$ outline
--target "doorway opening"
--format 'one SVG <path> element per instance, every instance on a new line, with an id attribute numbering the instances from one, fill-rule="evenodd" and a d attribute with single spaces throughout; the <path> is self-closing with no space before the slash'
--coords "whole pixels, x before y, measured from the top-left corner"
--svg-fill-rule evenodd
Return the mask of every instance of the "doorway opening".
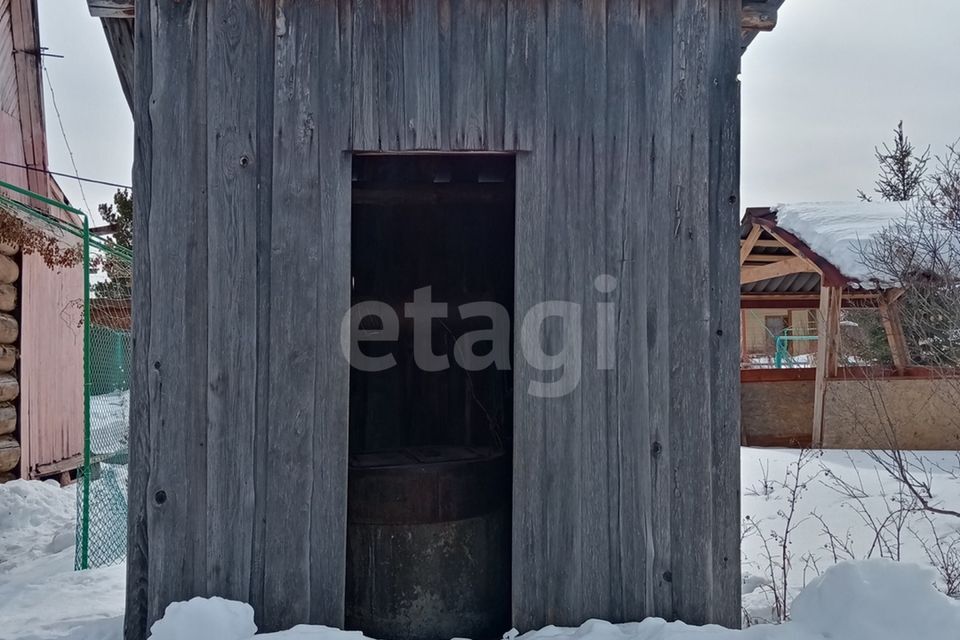
<path id="1" fill-rule="evenodd" d="M 386 640 L 430 640 L 453 637 L 494 638 L 509 629 L 512 439 L 515 161 L 512 155 L 467 153 L 460 154 L 362 155 L 354 156 L 352 191 L 351 303 L 357 311 L 351 329 L 353 352 L 350 380 L 350 409 L 346 626 Z"/>

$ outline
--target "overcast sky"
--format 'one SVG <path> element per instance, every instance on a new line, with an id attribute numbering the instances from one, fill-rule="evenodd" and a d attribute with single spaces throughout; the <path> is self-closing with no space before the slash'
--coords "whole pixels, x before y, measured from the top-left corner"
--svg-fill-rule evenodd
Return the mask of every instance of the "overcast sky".
<path id="1" fill-rule="evenodd" d="M 764 206 L 781 202 L 854 199 L 858 188 L 870 189 L 877 173 L 872 147 L 888 137 L 899 119 L 904 119 L 907 133 L 917 145 L 939 152 L 946 143 L 960 138 L 960 3 L 955 0 L 785 0 L 775 32 L 759 35 L 742 60 L 742 203 L 746 206 Z M 80 175 L 129 184 L 132 158 L 132 122 L 98 21 L 89 17 L 83 0 L 39 0 L 42 45 L 65 59 L 46 57 L 46 66 Z M 73 172 L 48 89 L 46 103 L 50 168 L 56 171 Z M 85 184 L 86 199 L 91 209 L 112 198 L 113 188 Z M 61 177 L 60 184 L 74 204 L 86 209 L 76 181 Z"/>

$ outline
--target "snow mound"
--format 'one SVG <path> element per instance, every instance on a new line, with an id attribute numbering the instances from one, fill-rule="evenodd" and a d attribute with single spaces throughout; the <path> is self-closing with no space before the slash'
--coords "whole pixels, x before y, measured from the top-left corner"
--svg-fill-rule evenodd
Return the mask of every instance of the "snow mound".
<path id="1" fill-rule="evenodd" d="M 14 480 L 0 485 L 0 572 L 0 576 L 26 562 L 58 551 L 71 545 L 74 529 L 74 513 L 75 491 L 72 487 L 64 489 L 55 481 L 40 482 L 35 481 Z"/>
<path id="2" fill-rule="evenodd" d="M 777 216 L 777 226 L 795 235 L 816 253 L 830 262 L 846 276 L 864 288 L 874 288 L 879 284 L 894 284 L 882 282 L 884 278 L 863 264 L 863 255 L 868 252 L 880 232 L 894 224 L 906 222 L 908 217 L 904 203 L 890 202 L 822 202 L 814 203 L 779 204 L 774 208 Z"/>
<path id="3" fill-rule="evenodd" d="M 698 627 L 651 617 L 641 622 L 615 624 L 601 620 L 590 620 L 575 628 L 550 626 L 521 635 L 517 640 L 822 640 L 955 640 L 960 626 L 960 604 L 933 588 L 934 573 L 918 566 L 883 560 L 868 560 L 836 565 L 808 585 L 794 601 L 794 620 L 782 625 L 758 625 L 745 630 L 732 630 L 713 625 Z M 249 605 L 216 598 L 194 598 L 188 602 L 169 605 L 163 618 L 152 626 L 150 640 L 249 640 L 253 638 L 275 640 L 364 640 L 364 634 L 319 626 L 301 625 L 286 631 L 255 635 L 254 612 Z M 504 635 L 505 639 L 513 640 L 518 634 L 514 630 Z"/>
<path id="4" fill-rule="evenodd" d="M 207 599 L 197 597 L 185 602 L 175 602 L 168 606 L 162 619 L 153 624 L 151 628 L 150 640 L 207 640 L 213 638 L 220 640 L 245 640 L 253 636 L 257 630 L 254 620 L 254 610 L 250 605 L 215 597 Z"/>
<path id="5" fill-rule="evenodd" d="M 810 633 L 812 637 L 839 638 L 846 640 L 877 640 L 884 639 L 937 640 L 960 636 L 960 602 L 950 599 L 934 588 L 936 576 L 933 570 L 886 559 L 874 559 L 851 563 L 838 564 L 810 583 L 793 601 L 793 624 Z"/>

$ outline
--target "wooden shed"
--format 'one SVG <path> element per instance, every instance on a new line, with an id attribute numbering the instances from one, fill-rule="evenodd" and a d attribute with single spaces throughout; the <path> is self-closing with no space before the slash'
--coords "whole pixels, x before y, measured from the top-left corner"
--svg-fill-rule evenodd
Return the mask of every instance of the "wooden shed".
<path id="1" fill-rule="evenodd" d="M 22 253 L 17 245 L 0 246 L 0 479 L 50 477 L 75 468 L 82 462 L 83 438 L 83 345 L 81 325 L 83 281 L 82 268 L 50 269 L 38 254 Z M 47 165 L 38 27 L 35 0 L 0 0 L 0 161 L 0 179 L 43 196 L 63 200 L 59 187 L 45 172 Z"/>
<path id="2" fill-rule="evenodd" d="M 482 579 L 497 631 L 577 624 L 590 617 L 632 621 L 651 616 L 739 625 L 739 471 L 737 245 L 740 53 L 757 29 L 772 29 L 777 2 L 666 0 L 384 0 L 91 2 L 94 15 L 103 16 L 117 65 L 131 91 L 136 133 L 136 233 L 127 638 L 138 640 L 170 601 L 213 594 L 253 603 L 262 630 L 308 622 L 364 628 L 355 611 L 364 598 L 395 598 L 386 608 L 396 612 L 425 585 L 401 580 L 386 595 L 355 579 L 352 555 L 371 503 L 390 508 L 391 522 L 420 527 L 445 513 L 484 513 L 502 486 L 490 476 L 505 468 L 506 543 L 494 560 L 509 578 L 455 576 L 445 590 L 477 592 Z M 351 340 L 363 331 L 399 334 L 396 366 L 381 377 L 352 370 L 341 351 L 341 329 L 352 305 L 378 300 L 398 315 L 429 285 L 452 307 L 478 300 L 494 301 L 508 312 L 508 367 L 493 366 L 473 376 L 410 366 L 408 323 L 347 326 Z M 441 355 L 469 324 L 461 319 L 429 326 L 433 346 Z M 488 470 L 452 475 L 433 465 L 464 461 L 464 447 L 489 462 Z M 442 614 L 431 607 L 421 619 L 419 638 L 443 637 Z M 547 316 L 527 331 L 530 312 L 551 316 L 555 304 L 578 311 L 580 326 Z M 429 476 L 383 483 L 364 494 L 367 478 L 399 469 Z M 552 398 L 532 391 L 573 371 L 577 384 Z M 418 560 L 409 554 L 382 559 L 391 578 Z M 458 635 L 493 636 L 464 617 Z M 368 343 L 364 356 L 384 355 Z"/>

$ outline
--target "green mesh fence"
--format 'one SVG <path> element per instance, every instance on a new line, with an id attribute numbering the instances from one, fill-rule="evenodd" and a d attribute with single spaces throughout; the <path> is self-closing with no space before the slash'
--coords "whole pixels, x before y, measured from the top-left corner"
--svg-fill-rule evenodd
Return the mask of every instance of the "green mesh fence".
<path id="1" fill-rule="evenodd" d="M 126 554 L 127 490 L 127 461 L 130 405 L 129 382 L 131 347 L 131 310 L 130 289 L 132 277 L 129 251 L 107 243 L 91 246 L 89 299 L 88 306 L 89 329 L 85 349 L 86 383 L 89 412 L 87 436 L 88 452 L 86 463 L 80 471 L 78 490 L 77 567 L 82 568 L 103 566 L 122 561 Z"/>
<path id="2" fill-rule="evenodd" d="M 84 430 L 83 465 L 78 469 L 77 486 L 76 568 L 83 569 L 122 562 L 126 554 L 127 474 L 129 419 L 129 388 L 131 345 L 131 313 L 132 255 L 129 249 L 92 235 L 86 215 L 81 211 L 0 180 L 0 212 L 8 229 L 15 226 L 52 268 L 82 266 L 84 277 L 83 298 L 75 302 L 83 309 L 82 320 L 84 347 L 84 415 L 76 417 Z"/>

